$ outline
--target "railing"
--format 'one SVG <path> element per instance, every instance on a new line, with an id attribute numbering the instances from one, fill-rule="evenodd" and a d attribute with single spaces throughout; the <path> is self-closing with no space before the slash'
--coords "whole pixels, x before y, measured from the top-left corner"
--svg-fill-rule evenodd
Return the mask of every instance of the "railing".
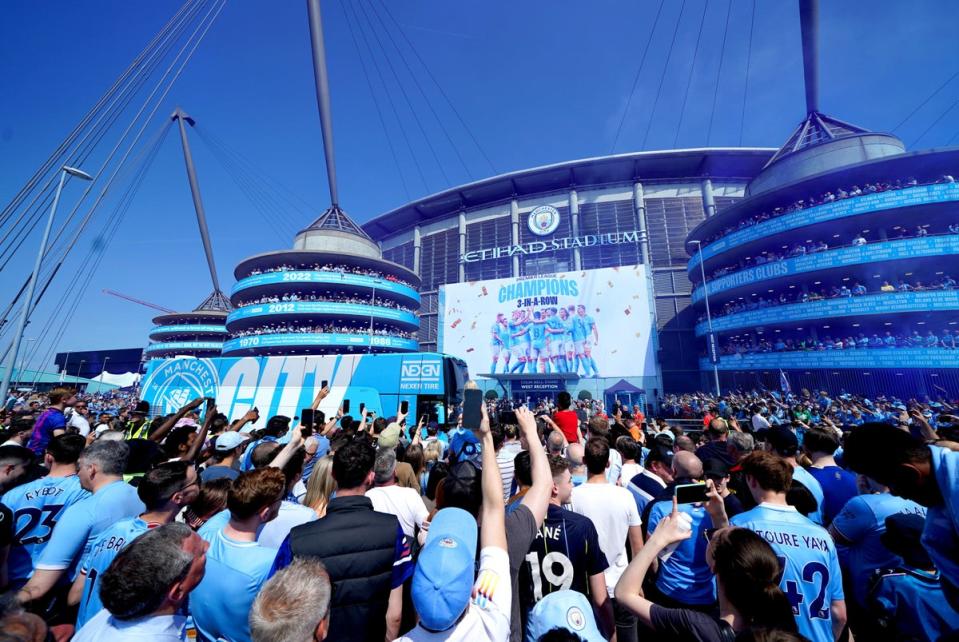
<path id="1" fill-rule="evenodd" d="M 219 351 L 224 344 L 220 342 L 214 342 L 195 341 L 191 342 L 170 342 L 156 343 L 148 345 L 145 350 L 148 353 L 152 353 L 176 351 L 192 352 L 201 351 Z"/>
<path id="2" fill-rule="evenodd" d="M 419 321 L 415 314 L 408 311 L 385 307 L 354 303 L 342 303 L 299 301 L 262 304 L 241 307 L 234 310 L 227 316 L 227 325 L 243 320 L 261 318 L 267 319 L 275 317 L 283 318 L 293 316 L 329 316 L 367 319 L 371 318 L 375 321 L 390 321 L 414 328 L 419 328 Z"/>
<path id="3" fill-rule="evenodd" d="M 916 292 L 890 292 L 776 305 L 712 317 L 713 332 L 722 332 L 744 328 L 818 319 L 912 312 L 959 311 L 959 289 Z M 708 321 L 702 321 L 696 324 L 696 336 L 705 336 L 708 332 Z"/>
<path id="4" fill-rule="evenodd" d="M 719 370 L 760 370 L 821 369 L 825 368 L 846 369 L 937 368 L 959 369 L 959 349 L 933 348 L 866 348 L 856 349 L 812 351 L 776 352 L 721 356 L 718 366 Z M 700 370 L 712 369 L 712 365 L 708 358 L 700 358 Z"/>
<path id="5" fill-rule="evenodd" d="M 257 351 L 269 348 L 322 347 L 345 348 L 349 347 L 370 348 L 380 348 L 401 351 L 417 351 L 419 347 L 418 340 L 386 335 L 351 334 L 341 333 L 282 333 L 280 334 L 266 334 L 235 338 L 225 342 L 222 351 L 225 356 L 232 353 L 250 351 Z"/>
<path id="6" fill-rule="evenodd" d="M 777 261 L 745 269 L 708 281 L 710 296 L 740 287 L 799 274 L 843 267 L 896 260 L 951 255 L 959 254 L 959 235 L 948 234 L 936 236 L 921 237 L 874 243 L 866 245 L 846 247 Z M 692 302 L 699 302 L 703 297 L 703 286 L 699 285 L 692 293 Z"/>
<path id="7" fill-rule="evenodd" d="M 172 325 L 156 326 L 150 330 L 150 335 L 175 334 L 203 334 L 207 333 L 226 334 L 226 328 L 222 325 L 182 324 L 184 325 Z"/>
<path id="8" fill-rule="evenodd" d="M 378 277 L 325 271 L 282 271 L 261 274 L 247 277 L 238 281 L 231 290 L 231 296 L 242 291 L 264 286 L 283 284 L 292 288 L 297 285 L 318 284 L 349 286 L 364 290 L 396 294 L 414 301 L 418 304 L 420 300 L 418 292 L 412 287 Z"/>
<path id="9" fill-rule="evenodd" d="M 702 259 L 707 260 L 737 247 L 781 233 L 843 218 L 904 207 L 959 201 L 959 183 L 943 183 L 910 187 L 897 190 L 866 194 L 792 212 L 730 233 L 702 248 Z M 698 268 L 701 253 L 697 252 L 691 257 L 687 268 L 690 273 Z"/>

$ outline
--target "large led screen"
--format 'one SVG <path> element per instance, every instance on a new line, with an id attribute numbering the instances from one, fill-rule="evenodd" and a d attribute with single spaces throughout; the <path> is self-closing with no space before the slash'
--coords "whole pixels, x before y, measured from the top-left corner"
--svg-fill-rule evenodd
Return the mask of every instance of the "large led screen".
<path id="1" fill-rule="evenodd" d="M 503 373 L 524 374 L 576 373 L 581 377 L 656 376 L 654 311 L 648 272 L 644 265 L 444 285 L 440 290 L 439 351 L 465 359 L 472 376 Z"/>

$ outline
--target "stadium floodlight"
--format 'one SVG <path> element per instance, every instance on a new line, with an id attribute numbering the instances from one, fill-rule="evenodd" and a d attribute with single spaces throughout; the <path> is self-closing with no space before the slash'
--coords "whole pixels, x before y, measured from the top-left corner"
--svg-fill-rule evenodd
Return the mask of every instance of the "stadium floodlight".
<path id="1" fill-rule="evenodd" d="M 79 169 L 63 165 L 61 169 L 60 178 L 42 236 L 35 264 L 28 283 L 17 328 L 13 336 L 13 341 L 0 388 L 0 403 L 5 403 L 9 389 L 14 366 L 17 359 L 25 328 L 32 310 L 36 283 L 46 249 L 49 236 L 52 227 L 63 186 L 68 174 L 83 180 L 92 181 L 94 177 Z"/>

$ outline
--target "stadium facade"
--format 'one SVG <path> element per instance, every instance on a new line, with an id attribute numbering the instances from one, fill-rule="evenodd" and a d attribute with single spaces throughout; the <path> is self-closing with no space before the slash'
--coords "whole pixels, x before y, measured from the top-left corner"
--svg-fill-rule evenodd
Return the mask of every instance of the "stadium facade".
<path id="1" fill-rule="evenodd" d="M 602 268 L 647 265 L 652 273 L 663 389 L 670 392 L 700 388 L 699 351 L 695 337 L 695 314 L 691 306 L 692 285 L 687 275 L 686 235 L 702 221 L 742 199 L 747 183 L 757 175 L 776 150 L 761 148 L 708 148 L 641 152 L 571 161 L 512 172 L 463 185 L 408 203 L 364 223 L 363 228 L 379 245 L 384 259 L 418 274 L 420 303 L 419 348 L 435 352 L 441 332 L 439 289 L 443 285 L 513 277 L 523 277 Z M 542 209 L 549 210 L 549 228 L 534 230 L 531 223 Z"/>
<path id="2" fill-rule="evenodd" d="M 700 360 L 704 389 L 712 389 L 714 372 L 721 388 L 823 389 L 870 395 L 936 396 L 959 389 L 959 294 L 954 278 L 959 277 L 959 186 L 953 179 L 959 169 L 959 148 L 907 152 L 897 137 L 875 133 L 812 111 L 747 187 L 743 198 L 700 222 L 689 234 L 687 276 L 696 285 L 691 296 L 698 317 L 696 332 L 707 355 Z"/>
<path id="3" fill-rule="evenodd" d="M 149 337 L 151 342 L 145 349 L 148 358 L 165 358 L 179 355 L 206 358 L 219 356 L 226 336 L 225 320 L 228 314 L 223 311 L 198 309 L 190 312 L 164 314 L 153 318 L 154 327 L 150 331 Z"/>
<path id="4" fill-rule="evenodd" d="M 308 227 L 297 234 L 293 249 L 269 252 L 245 259 L 234 270 L 236 282 L 231 292 L 232 310 L 225 319 L 230 338 L 222 344 L 222 357 L 367 353 L 414 352 L 420 348 L 415 336 L 420 324 L 415 312 L 419 306 L 418 277 L 411 270 L 383 259 L 378 245 L 337 206 L 332 206 Z"/>

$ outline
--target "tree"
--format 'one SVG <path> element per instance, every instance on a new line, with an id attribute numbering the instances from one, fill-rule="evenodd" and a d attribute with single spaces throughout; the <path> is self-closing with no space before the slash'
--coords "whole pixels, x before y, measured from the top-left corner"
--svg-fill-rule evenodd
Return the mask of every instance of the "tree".
<path id="1" fill-rule="evenodd" d="M 488 401 L 495 401 L 499 399 L 499 395 L 495 389 L 490 389 L 485 392 L 484 398 Z"/>
<path id="2" fill-rule="evenodd" d="M 584 389 L 579 391 L 577 398 L 580 401 L 592 401 L 592 394 L 588 390 Z"/>

